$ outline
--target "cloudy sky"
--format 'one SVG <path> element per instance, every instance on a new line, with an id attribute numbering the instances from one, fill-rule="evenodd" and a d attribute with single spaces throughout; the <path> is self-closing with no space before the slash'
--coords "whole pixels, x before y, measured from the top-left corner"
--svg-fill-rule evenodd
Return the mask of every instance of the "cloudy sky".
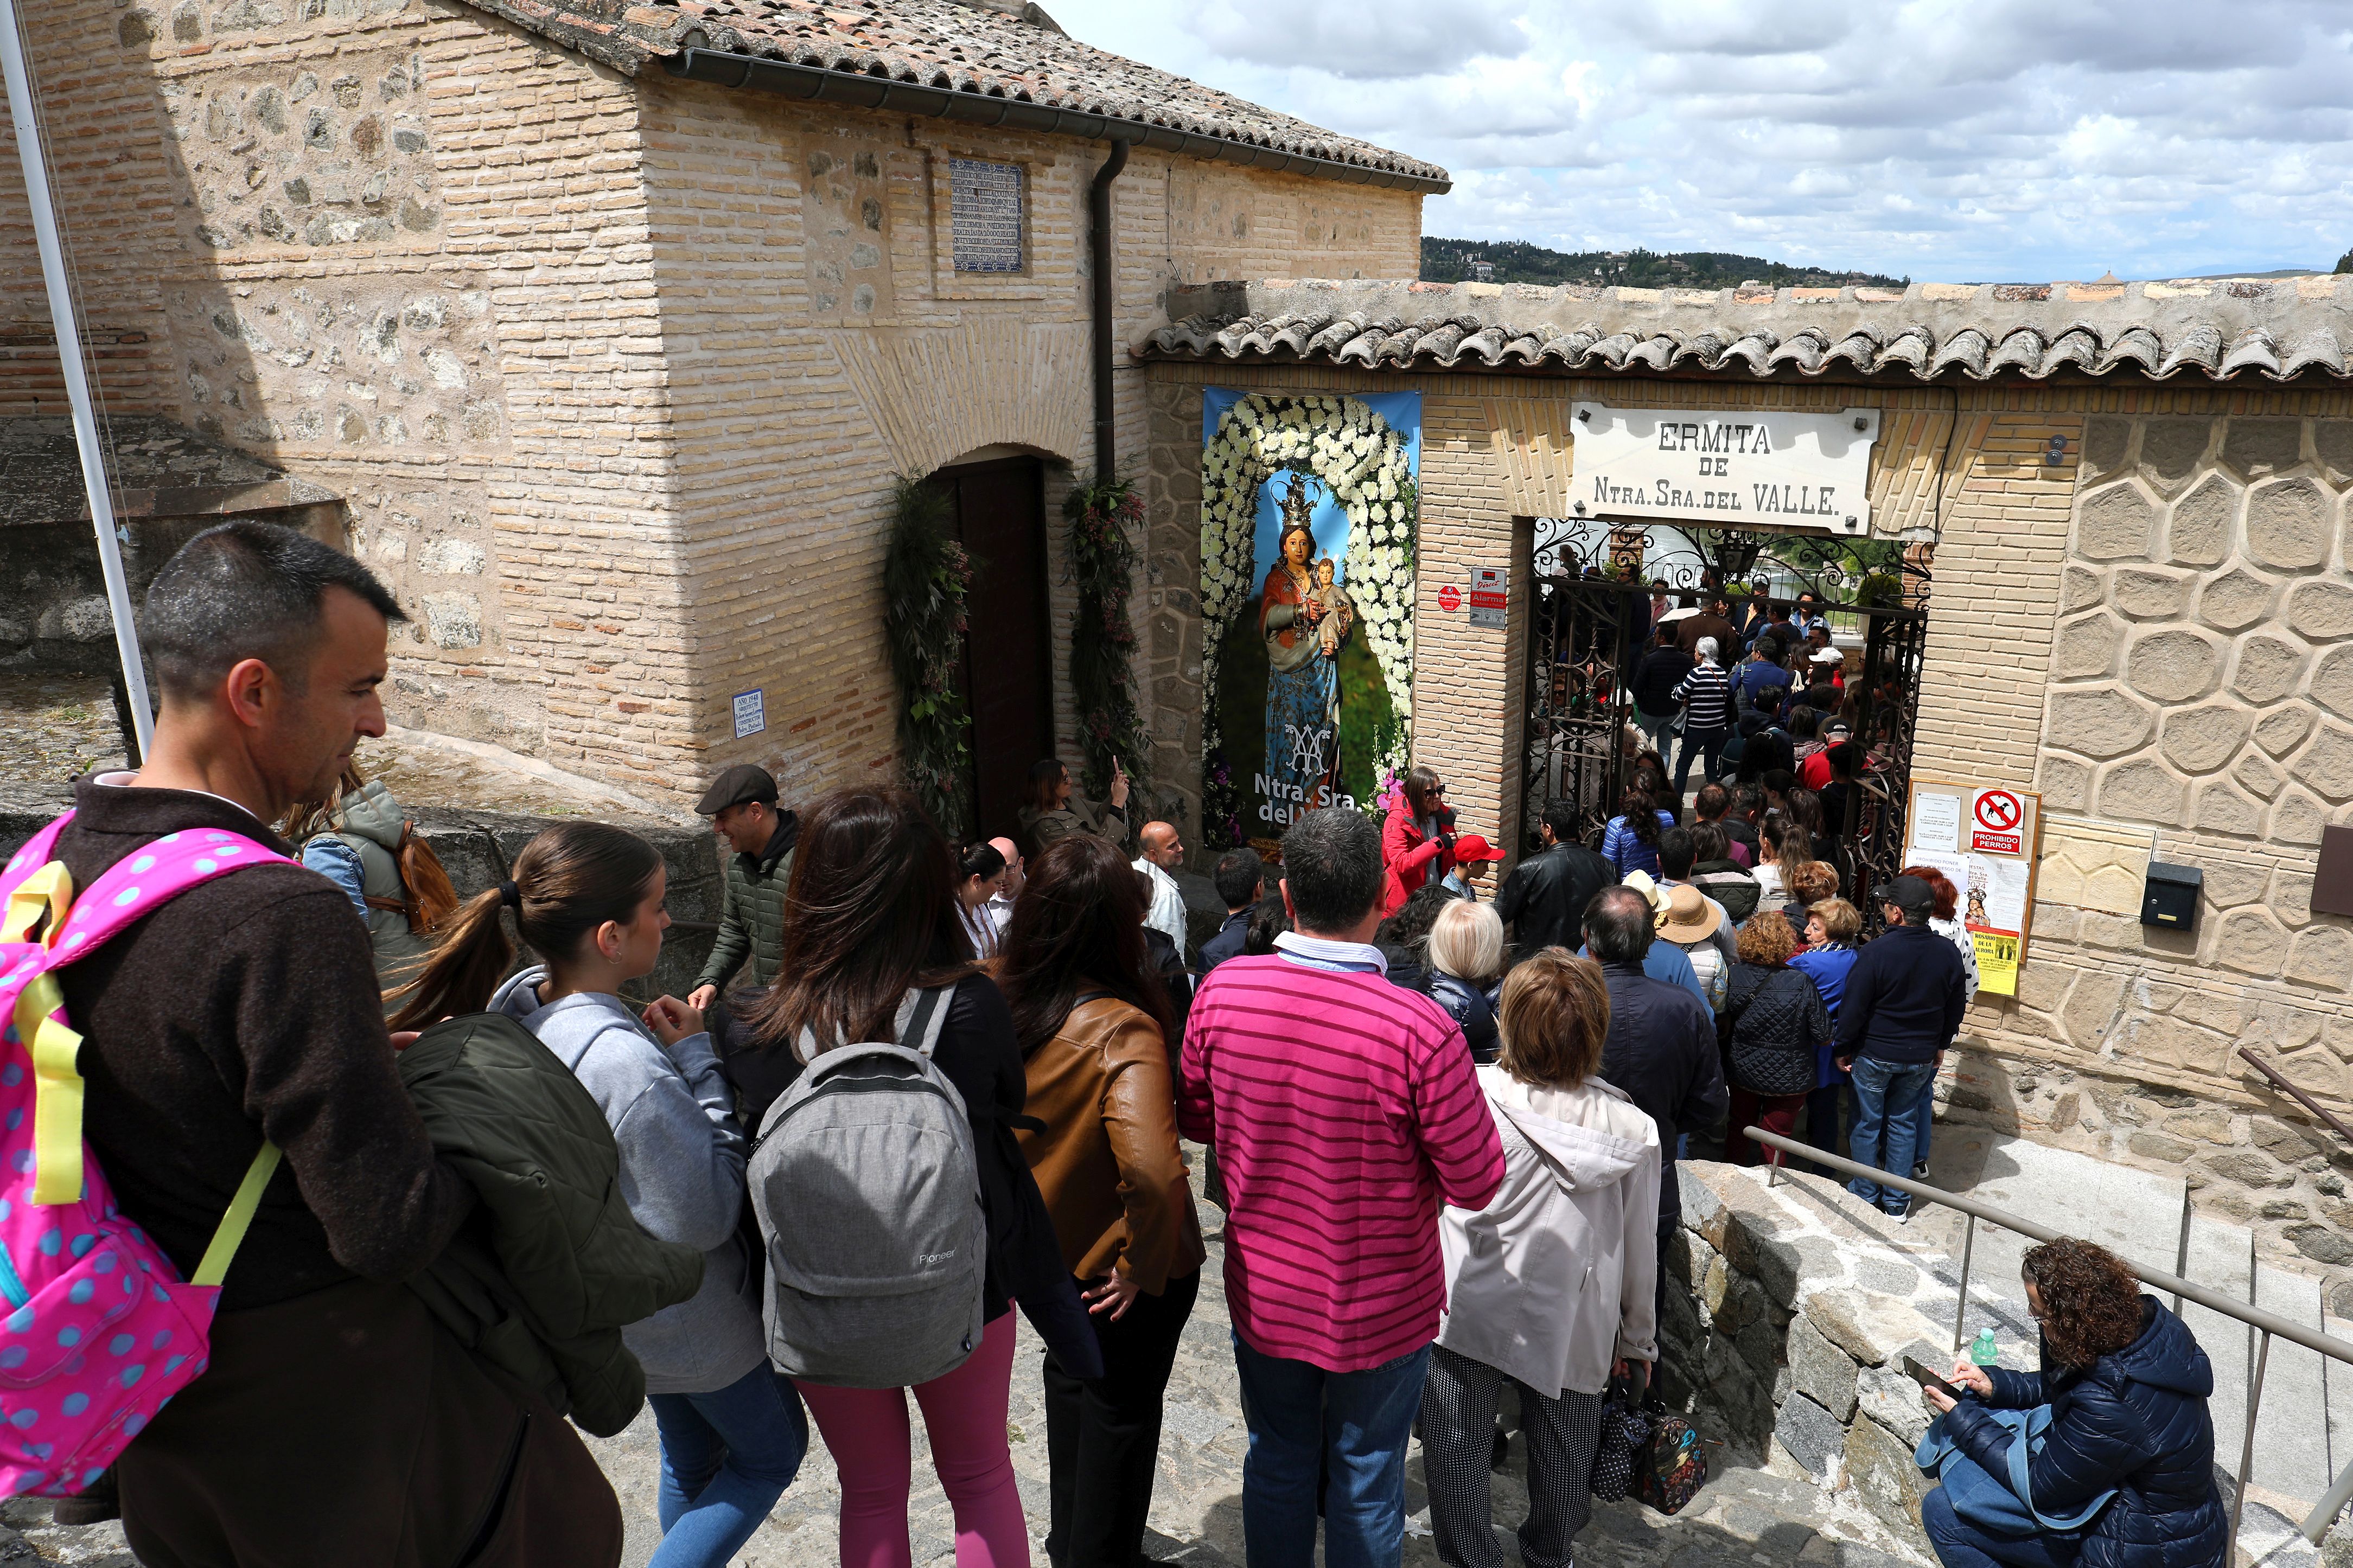
<path id="1" fill-rule="evenodd" d="M 2332 0 L 1643 0 L 1620 5 L 1507 0 L 1046 0 L 1059 22 L 1083 39 L 1447 166 L 1457 184 L 1425 207 L 1425 233 L 1586 248 L 1710 249 L 1946 280 L 2036 280 L 2330 268 L 2353 242 L 2353 7 Z"/>

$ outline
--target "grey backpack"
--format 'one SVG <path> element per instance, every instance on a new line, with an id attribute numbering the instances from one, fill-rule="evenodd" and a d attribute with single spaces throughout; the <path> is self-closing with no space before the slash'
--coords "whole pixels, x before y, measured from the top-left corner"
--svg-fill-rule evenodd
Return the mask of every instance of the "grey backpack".
<path id="1" fill-rule="evenodd" d="M 766 1324 L 769 1359 L 782 1373 L 816 1384 L 881 1389 L 923 1384 L 960 1367 L 981 1342 L 987 1239 L 973 1138 L 963 1098 L 931 1059 L 946 1016 L 947 990 L 911 991 L 896 1015 L 898 1044 L 849 1044 L 818 1054 L 765 1118 L 748 1166 L 749 1193 L 767 1256 Z"/>

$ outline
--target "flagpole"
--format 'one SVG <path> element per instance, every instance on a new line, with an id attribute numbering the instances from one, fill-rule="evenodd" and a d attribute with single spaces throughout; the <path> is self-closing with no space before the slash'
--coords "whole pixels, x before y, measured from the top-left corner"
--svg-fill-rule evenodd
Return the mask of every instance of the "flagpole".
<path id="1" fill-rule="evenodd" d="M 15 0 L 0 0 L 0 61 L 29 204 L 123 678 L 140 755 L 143 758 L 152 746 L 152 711 L 94 411 L 51 194 Z"/>

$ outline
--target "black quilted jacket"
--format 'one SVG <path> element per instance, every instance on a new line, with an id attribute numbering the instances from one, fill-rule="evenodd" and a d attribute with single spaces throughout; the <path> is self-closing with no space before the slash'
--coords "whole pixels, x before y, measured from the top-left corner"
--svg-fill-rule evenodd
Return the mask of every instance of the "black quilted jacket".
<path id="1" fill-rule="evenodd" d="M 2033 1503 L 2045 1513 L 2074 1510 L 2103 1490 L 2118 1488 L 2116 1496 L 2083 1533 L 2078 1568 L 2220 1568 L 2228 1519 L 2214 1482 L 2212 1430 L 2207 1403 L 2214 1384 L 2210 1362 L 2185 1324 L 2152 1297 L 2142 1296 L 2143 1331 L 2132 1345 L 2097 1360 L 2088 1370 L 2063 1369 L 2030 1374 L 1989 1367 L 1994 1394 L 1989 1401 L 1965 1400 L 1945 1417 L 1945 1429 L 1957 1447 L 1993 1476 L 2005 1476 L 2010 1433 L 1986 1415 L 1985 1408 L 2028 1408 L 2048 1402 L 2053 1414 L 2044 1447 L 2028 1467 Z"/>
<path id="2" fill-rule="evenodd" d="M 1831 1040 L 1831 1024 L 1819 991 L 1806 974 L 1795 969 L 1743 964 L 1735 965 L 1727 987 L 1725 1020 L 1729 1029 L 1729 1076 L 1733 1085 L 1760 1095 L 1783 1095 L 1808 1092 L 1815 1084 L 1818 1047 Z"/>

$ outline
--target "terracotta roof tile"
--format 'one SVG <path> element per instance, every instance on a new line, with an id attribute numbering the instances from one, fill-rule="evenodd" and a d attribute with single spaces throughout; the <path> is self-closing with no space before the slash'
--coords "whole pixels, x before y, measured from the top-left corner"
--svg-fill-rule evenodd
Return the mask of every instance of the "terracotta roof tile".
<path id="1" fill-rule="evenodd" d="M 1099 49 L 1069 37 L 1036 5 L 989 4 L 985 0 L 865 0 L 830 5 L 807 0 L 467 0 L 470 4 L 633 74 L 650 62 L 699 47 L 1088 114 L 1107 115 L 1177 132 L 1235 141 L 1295 155 L 1444 184 L 1447 172 L 1433 164 L 1325 130 L 1208 86 Z"/>
<path id="2" fill-rule="evenodd" d="M 1170 321 L 1134 347 L 1138 357 L 1221 360 L 1294 360 L 1416 369 L 1704 372 L 1766 376 L 1872 375 L 1926 379 L 1952 372 L 1971 378 L 2129 374 L 2162 380 L 2183 374 L 2216 380 L 2353 375 L 2353 277 L 2108 284 L 1913 285 L 1900 292 L 1883 289 L 1673 290 L 1351 280 L 1211 283 L 1171 291 Z"/>

